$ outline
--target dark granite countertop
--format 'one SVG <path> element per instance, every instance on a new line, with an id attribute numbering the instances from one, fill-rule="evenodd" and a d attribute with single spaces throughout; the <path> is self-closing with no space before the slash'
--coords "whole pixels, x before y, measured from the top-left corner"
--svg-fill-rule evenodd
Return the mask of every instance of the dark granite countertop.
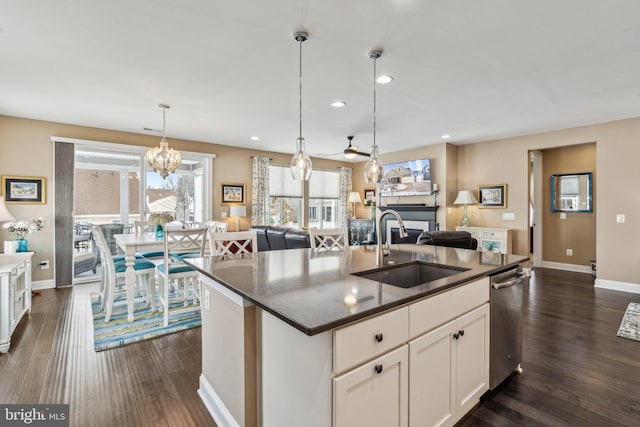
<path id="1" fill-rule="evenodd" d="M 471 269 L 455 275 L 406 289 L 355 276 L 351 273 L 376 269 L 374 246 L 349 247 L 346 251 L 324 252 L 315 252 L 311 249 L 293 249 L 227 256 L 217 256 L 184 260 L 200 272 L 308 335 L 314 335 L 384 311 L 479 278 L 499 272 L 528 259 L 523 256 L 478 252 L 469 250 L 425 245 L 404 244 L 391 246 L 391 255 L 385 258 L 385 266 L 392 262 L 398 264 L 414 261 L 421 261 Z"/>

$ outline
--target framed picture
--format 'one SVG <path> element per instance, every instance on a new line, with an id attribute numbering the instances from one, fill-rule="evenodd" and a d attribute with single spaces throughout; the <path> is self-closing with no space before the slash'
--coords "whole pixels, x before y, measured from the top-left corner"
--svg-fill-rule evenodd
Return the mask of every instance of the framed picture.
<path id="1" fill-rule="evenodd" d="M 376 200 L 376 190 L 374 189 L 364 189 L 364 195 L 363 199 L 366 203 L 367 200 L 374 201 Z"/>
<path id="2" fill-rule="evenodd" d="M 227 183 L 221 183 L 220 194 L 220 204 L 223 205 L 241 204 L 245 204 L 245 184 Z"/>
<path id="3" fill-rule="evenodd" d="M 491 185 L 478 185 L 478 208 L 507 208 L 507 184 L 493 184 Z"/>
<path id="4" fill-rule="evenodd" d="M 46 177 L 29 177 L 7 176 L 2 176 L 2 194 L 5 198 L 5 203 L 22 204 L 46 204 Z"/>

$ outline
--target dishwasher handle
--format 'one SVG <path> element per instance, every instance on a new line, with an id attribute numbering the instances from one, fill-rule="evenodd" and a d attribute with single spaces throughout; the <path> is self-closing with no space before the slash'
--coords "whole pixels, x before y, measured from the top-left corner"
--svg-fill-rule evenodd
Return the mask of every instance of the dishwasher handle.
<path id="1" fill-rule="evenodd" d="M 502 282 L 492 283 L 492 288 L 496 289 L 497 290 L 513 286 L 518 284 L 522 282 L 524 277 L 526 277 L 526 274 L 521 272 L 518 275 L 515 279 L 509 280 Z"/>

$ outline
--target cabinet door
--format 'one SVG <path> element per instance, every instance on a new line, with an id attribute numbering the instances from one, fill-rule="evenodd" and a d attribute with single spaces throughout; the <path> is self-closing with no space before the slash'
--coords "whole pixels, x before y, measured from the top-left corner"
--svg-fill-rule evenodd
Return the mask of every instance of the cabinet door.
<path id="1" fill-rule="evenodd" d="M 455 380 L 456 396 L 456 402 L 458 418 L 465 414 L 476 404 L 483 393 L 489 389 L 489 303 L 484 305 L 456 319 L 456 326 L 458 337 L 456 341 L 456 364 L 455 368 L 456 374 Z"/>
<path id="2" fill-rule="evenodd" d="M 456 342 L 453 338 L 453 334 L 457 331 L 455 319 L 446 324 L 414 340 L 409 343 L 410 378 L 409 395 L 409 418 L 411 426 L 446 426 L 453 425 L 455 418 L 455 366 L 453 359 Z"/>
<path id="3" fill-rule="evenodd" d="M 351 427 L 356 426 L 379 427 L 408 426 L 408 355 L 407 344 L 370 362 L 345 373 L 333 380 L 334 392 L 334 427 Z"/>

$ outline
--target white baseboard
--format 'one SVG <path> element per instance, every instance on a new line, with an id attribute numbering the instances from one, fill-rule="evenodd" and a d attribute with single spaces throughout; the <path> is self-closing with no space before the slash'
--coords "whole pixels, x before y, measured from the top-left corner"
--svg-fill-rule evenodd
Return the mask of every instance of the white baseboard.
<path id="1" fill-rule="evenodd" d="M 55 280 L 51 279 L 46 280 L 32 281 L 32 289 L 35 290 L 50 289 L 55 288 Z"/>
<path id="2" fill-rule="evenodd" d="M 239 425 L 228 410 L 222 401 L 208 381 L 202 373 L 199 379 L 200 388 L 199 386 L 198 392 L 203 402 L 212 416 L 217 425 L 221 427 L 239 427 Z"/>
<path id="3" fill-rule="evenodd" d="M 592 271 L 590 266 L 577 265 L 571 264 L 552 262 L 546 261 L 542 261 L 541 267 L 545 268 L 549 268 L 562 270 L 575 272 L 586 273 L 591 274 Z"/>
<path id="4" fill-rule="evenodd" d="M 640 294 L 640 284 L 624 282 L 615 281 L 597 278 L 595 281 L 595 287 L 597 288 L 613 290 L 626 292 Z"/>

